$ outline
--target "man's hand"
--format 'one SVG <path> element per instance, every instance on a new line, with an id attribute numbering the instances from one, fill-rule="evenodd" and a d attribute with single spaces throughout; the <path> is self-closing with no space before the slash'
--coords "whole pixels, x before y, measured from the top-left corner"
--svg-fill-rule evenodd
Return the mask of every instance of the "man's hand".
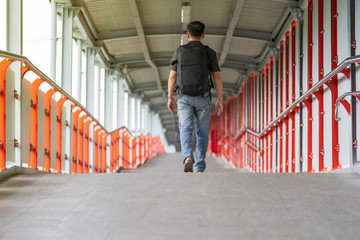
<path id="1" fill-rule="evenodd" d="M 221 101 L 217 100 L 216 104 L 215 108 L 216 107 L 217 116 L 220 116 L 223 112 L 224 107 L 223 102 L 224 101 Z"/>
<path id="2" fill-rule="evenodd" d="M 176 107 L 176 102 L 174 98 L 168 98 L 168 108 L 171 112 L 175 112 L 174 111 Z"/>

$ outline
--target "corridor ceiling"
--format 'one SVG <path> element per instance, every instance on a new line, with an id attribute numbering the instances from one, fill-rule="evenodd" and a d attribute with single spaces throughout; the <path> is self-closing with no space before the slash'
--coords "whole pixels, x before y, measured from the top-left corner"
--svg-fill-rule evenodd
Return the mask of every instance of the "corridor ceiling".
<path id="1" fill-rule="evenodd" d="M 99 47 L 99 53 L 106 66 L 120 71 L 128 76 L 127 81 L 133 93 L 141 96 L 144 101 L 148 102 L 152 110 L 159 113 L 167 139 L 169 144 L 174 144 L 179 152 L 180 146 L 176 114 L 171 114 L 166 105 L 167 84 L 170 68 L 170 62 L 174 51 L 182 42 L 186 44 L 185 29 L 181 21 L 181 10 L 183 5 L 191 5 L 191 21 L 200 20 L 206 24 L 204 44 L 209 46 L 216 51 L 221 68 L 221 75 L 224 87 L 224 101 L 229 96 L 237 93 L 243 81 L 250 71 L 257 70 L 264 64 L 275 45 L 286 30 L 293 18 L 291 13 L 295 6 L 299 6 L 299 2 L 295 0 L 139 0 L 84 0 L 78 18 L 87 36 L 87 40 L 95 47 Z M 213 89 L 213 105 L 216 100 L 216 93 Z M 75 0 L 71 0 L 74 6 Z"/>

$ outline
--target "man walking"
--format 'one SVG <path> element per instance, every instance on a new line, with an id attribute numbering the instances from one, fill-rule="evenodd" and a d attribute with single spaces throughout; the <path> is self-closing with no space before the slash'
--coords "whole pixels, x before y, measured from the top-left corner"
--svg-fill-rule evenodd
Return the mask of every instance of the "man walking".
<path id="1" fill-rule="evenodd" d="M 212 72 L 218 97 L 216 104 L 216 111 L 219 116 L 223 111 L 222 84 L 220 70 L 216 56 L 216 52 L 210 48 L 202 44 L 205 34 L 205 25 L 199 21 L 194 21 L 187 25 L 188 30 L 187 35 L 189 43 L 185 45 L 181 45 L 174 53 L 168 84 L 168 108 L 172 113 L 177 106 L 178 110 L 179 126 L 184 172 L 192 172 L 194 167 L 194 172 L 204 172 L 206 167 L 205 158 L 207 150 L 208 141 L 211 101 L 211 93 L 210 93 L 212 82 L 210 77 Z M 196 146 L 195 159 L 193 155 L 192 137 L 194 115 L 196 119 Z M 174 89 L 176 82 L 179 87 L 179 93 L 177 102 L 175 101 L 173 88 Z"/>

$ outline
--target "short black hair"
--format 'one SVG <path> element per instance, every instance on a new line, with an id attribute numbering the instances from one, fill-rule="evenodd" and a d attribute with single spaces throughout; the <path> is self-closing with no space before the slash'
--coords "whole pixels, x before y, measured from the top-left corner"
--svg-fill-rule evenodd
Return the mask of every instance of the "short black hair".
<path id="1" fill-rule="evenodd" d="M 187 29 L 192 37 L 201 37 L 203 34 L 205 29 L 205 25 L 202 22 L 198 21 L 193 21 L 187 25 Z"/>

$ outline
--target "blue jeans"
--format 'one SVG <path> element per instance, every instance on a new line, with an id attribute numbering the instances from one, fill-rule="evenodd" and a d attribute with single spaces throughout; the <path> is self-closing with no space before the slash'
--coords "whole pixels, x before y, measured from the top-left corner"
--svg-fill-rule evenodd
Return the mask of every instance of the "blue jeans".
<path id="1" fill-rule="evenodd" d="M 207 150 L 208 144 L 209 122 L 210 118 L 211 104 L 211 98 L 209 93 L 199 96 L 194 97 L 185 95 L 179 98 L 177 102 L 177 106 L 178 112 L 180 137 L 183 162 L 184 163 L 187 157 L 191 157 L 195 162 L 194 166 L 194 170 L 199 170 L 204 171 L 206 167 L 205 158 Z M 196 119 L 196 150 L 195 154 L 196 158 L 194 160 L 193 151 L 193 146 L 192 139 L 193 127 L 194 115 Z"/>

